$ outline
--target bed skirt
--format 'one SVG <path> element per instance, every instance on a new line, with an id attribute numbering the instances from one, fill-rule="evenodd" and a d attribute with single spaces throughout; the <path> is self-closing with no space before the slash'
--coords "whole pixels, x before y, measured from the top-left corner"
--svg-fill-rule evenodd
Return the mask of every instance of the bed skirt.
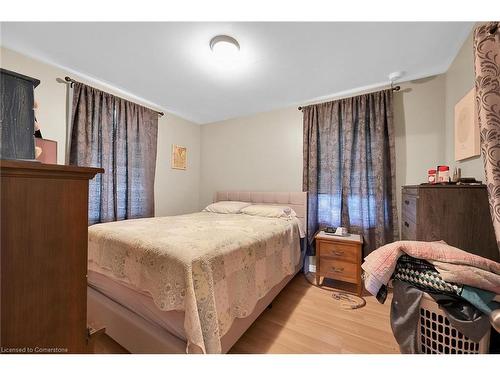
<path id="1" fill-rule="evenodd" d="M 87 321 L 94 328 L 106 327 L 106 334 L 112 338 L 131 353 L 172 354 L 186 354 L 187 342 L 173 334 L 163 327 L 142 317 L 91 286 L 88 286 Z M 264 297 L 259 300 L 252 313 L 245 318 L 235 320 L 229 330 L 221 339 L 222 353 L 227 353 L 243 334 L 274 299 L 302 268 L 304 252 L 302 250 L 298 268 L 296 272 L 286 277 L 278 284 L 273 287 Z M 191 352 L 197 352 L 192 347 Z"/>

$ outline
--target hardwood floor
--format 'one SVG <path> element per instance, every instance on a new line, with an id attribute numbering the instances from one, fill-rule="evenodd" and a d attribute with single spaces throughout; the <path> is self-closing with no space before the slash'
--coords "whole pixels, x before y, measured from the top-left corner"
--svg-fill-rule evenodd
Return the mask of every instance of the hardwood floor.
<path id="1" fill-rule="evenodd" d="M 398 346 L 392 334 L 389 318 L 391 295 L 384 304 L 379 304 L 373 296 L 365 296 L 366 306 L 359 309 L 347 310 L 340 307 L 340 303 L 332 297 L 332 292 L 318 288 L 308 283 L 302 274 L 298 274 L 275 299 L 271 308 L 266 310 L 254 323 L 233 347 L 229 352 L 246 354 L 269 353 L 311 354 L 316 353 L 399 353 Z M 103 335 L 95 342 L 95 353 L 123 353 L 127 351 L 107 336 Z"/>
<path id="2" fill-rule="evenodd" d="M 110 337 L 108 335 L 104 334 L 96 338 L 93 344 L 94 346 L 94 354 L 128 354 L 129 352 Z"/>

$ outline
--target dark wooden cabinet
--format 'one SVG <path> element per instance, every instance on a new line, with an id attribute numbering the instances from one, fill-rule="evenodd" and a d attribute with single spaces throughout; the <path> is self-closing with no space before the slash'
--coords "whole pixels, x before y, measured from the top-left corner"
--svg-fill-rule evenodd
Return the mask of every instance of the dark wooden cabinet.
<path id="1" fill-rule="evenodd" d="M 29 352 L 86 353 L 87 328 L 86 323 L 86 312 L 88 217 L 88 181 L 97 173 L 102 173 L 103 169 L 43 164 L 34 162 L 0 160 L 1 191 L 0 310 L 0 347 L 3 352 Z"/>
<path id="2" fill-rule="evenodd" d="M 496 261 L 500 258 L 490 214 L 486 186 L 482 185 L 420 185 L 416 186 L 404 186 L 402 190 L 402 211 L 401 239 L 406 240 L 413 240 L 430 241 L 443 240 L 451 245 L 467 251 Z"/>
<path id="3" fill-rule="evenodd" d="M 0 128 L 1 140 L 0 157 L 3 159 L 22 159 L 35 160 L 34 147 L 34 89 L 40 82 L 39 80 L 13 72 L 4 69 L 0 69 Z"/>

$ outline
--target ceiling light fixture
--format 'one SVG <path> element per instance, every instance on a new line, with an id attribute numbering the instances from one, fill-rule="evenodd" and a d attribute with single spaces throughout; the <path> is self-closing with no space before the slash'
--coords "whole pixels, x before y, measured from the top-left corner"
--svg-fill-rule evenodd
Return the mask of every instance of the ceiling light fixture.
<path id="1" fill-rule="evenodd" d="M 210 40 L 210 48 L 216 56 L 217 58 L 224 59 L 234 59 L 237 55 L 240 49 L 240 46 L 237 40 L 232 37 L 225 35 L 218 35 Z"/>

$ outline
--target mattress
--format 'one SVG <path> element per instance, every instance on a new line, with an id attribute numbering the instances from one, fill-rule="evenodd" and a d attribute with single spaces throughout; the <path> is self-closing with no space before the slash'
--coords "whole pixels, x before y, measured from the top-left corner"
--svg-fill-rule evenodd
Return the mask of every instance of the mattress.
<path id="1" fill-rule="evenodd" d="M 258 302 L 285 279 L 295 273 L 300 264 L 300 233 L 298 220 L 266 218 L 240 214 L 217 214 L 205 212 L 172 217 L 132 220 L 94 225 L 89 228 L 89 283 L 100 292 L 187 342 L 187 352 L 222 353 L 222 339 L 229 331 L 235 319 L 243 319 L 252 314 Z"/>
<path id="2" fill-rule="evenodd" d="M 88 296 L 89 308 L 88 315 L 89 323 L 97 327 L 106 327 L 106 333 L 118 342 L 132 353 L 158 354 L 163 353 L 185 353 L 187 344 L 183 327 L 184 317 L 184 311 L 161 311 L 155 305 L 150 296 L 133 290 L 101 274 L 90 271 Z M 235 319 L 229 330 L 221 339 L 222 353 L 227 353 L 230 349 L 286 285 L 300 271 L 305 251 L 302 250 L 300 262 L 295 273 L 286 277 L 269 292 L 259 300 L 252 313 L 245 318 Z M 193 352 L 201 353 L 201 350 Z"/>
<path id="3" fill-rule="evenodd" d="M 150 322 L 166 330 L 181 340 L 186 341 L 186 337 L 184 329 L 184 312 L 179 310 L 164 311 L 158 308 L 151 297 L 148 293 L 138 291 L 126 284 L 94 271 L 88 271 L 88 285 L 119 304 L 135 313 Z"/>

